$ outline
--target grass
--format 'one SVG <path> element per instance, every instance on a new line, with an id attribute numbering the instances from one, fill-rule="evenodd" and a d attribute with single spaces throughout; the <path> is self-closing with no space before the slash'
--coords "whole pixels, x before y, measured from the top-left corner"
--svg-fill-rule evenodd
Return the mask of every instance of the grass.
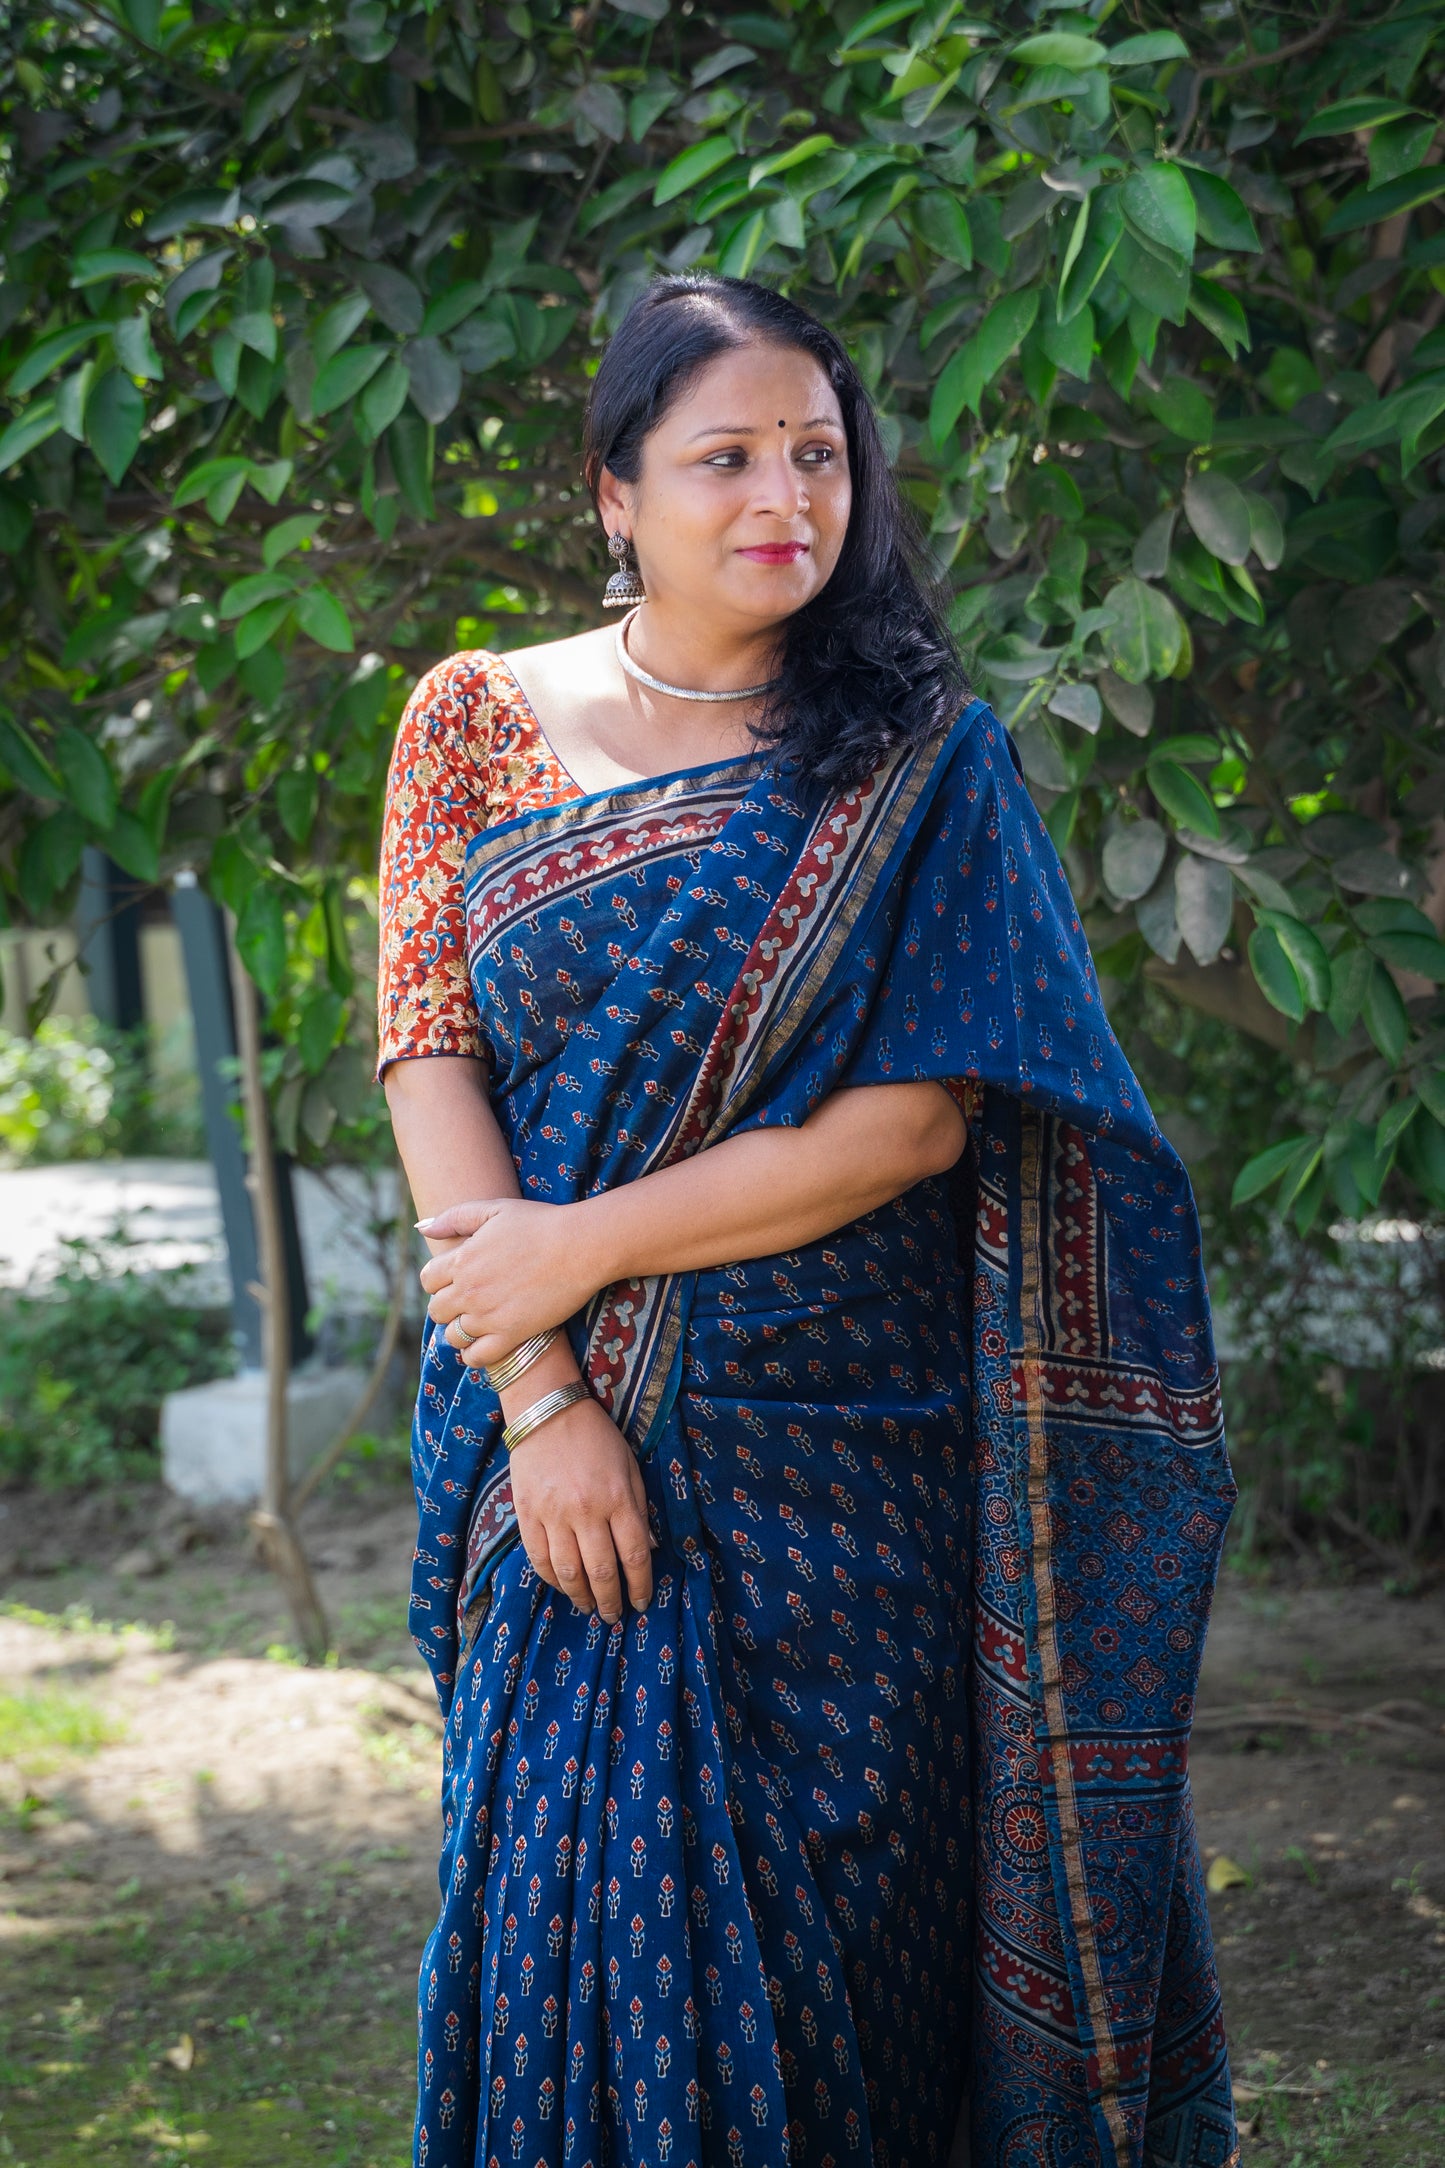
<path id="1" fill-rule="evenodd" d="M 121 1727 L 85 1698 L 69 1691 L 40 1688 L 0 1694 L 0 1761 L 10 1761 L 27 1778 L 50 1775 L 70 1758 L 94 1752 L 120 1735 Z"/>
<path id="2" fill-rule="evenodd" d="M 184 1910 L 166 1911 L 125 1883 L 112 1894 L 111 1909 L 79 1933 L 13 1943 L 0 1994 L 0 2161 L 8 2168 L 94 2168 L 113 2162 L 137 2168 L 273 2168 L 277 2161 L 303 2158 L 324 2168 L 396 2168 L 409 2154 L 417 1923 L 354 1882 L 355 1865 L 330 1863 L 283 1883 L 271 1899 L 259 1903 L 240 1880 Z"/>
<path id="3" fill-rule="evenodd" d="M 1328 2092 L 1308 2100 L 1266 2092 L 1257 2103 L 1252 2136 L 1245 2139 L 1245 2154 L 1252 2168 L 1438 2168 L 1445 2155 L 1445 2099 L 1438 2094 L 1423 2098 L 1394 2081 L 1344 2071 Z"/>

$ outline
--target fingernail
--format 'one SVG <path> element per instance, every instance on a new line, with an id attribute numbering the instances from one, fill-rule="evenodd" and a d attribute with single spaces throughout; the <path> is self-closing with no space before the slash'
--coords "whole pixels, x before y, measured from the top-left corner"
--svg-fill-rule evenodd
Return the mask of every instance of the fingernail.
<path id="1" fill-rule="evenodd" d="M 416 1231 L 425 1233 L 434 1223 L 435 1215 L 414 1222 L 414 1227 Z"/>
<path id="2" fill-rule="evenodd" d="M 650 1535 L 650 1542 L 653 1549 L 660 1547 L 660 1539 L 655 1535 Z"/>

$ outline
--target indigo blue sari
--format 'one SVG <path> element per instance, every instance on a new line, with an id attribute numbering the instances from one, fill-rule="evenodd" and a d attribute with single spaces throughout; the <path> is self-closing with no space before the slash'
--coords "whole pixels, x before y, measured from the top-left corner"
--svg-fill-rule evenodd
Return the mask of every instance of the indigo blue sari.
<path id="1" fill-rule="evenodd" d="M 863 786 L 810 811 L 777 772 L 743 760 L 532 810 L 475 837 L 466 863 L 470 960 L 497 1110 L 528 1197 L 561 1203 L 643 1175 L 754 1126 L 800 1123 L 833 1087 L 931 1077 L 964 1100 L 970 1141 L 956 1172 L 784 1256 L 606 1289 L 569 1328 L 587 1377 L 639 1454 L 656 1535 L 654 1600 L 609 1628 L 539 1581 L 518 1541 L 496 1400 L 438 1336 L 426 1343 L 413 1446 L 420 1515 L 412 1620 L 446 1714 L 440 1912 L 420 1970 L 417 2168 L 943 2168 L 960 2125 L 976 2168 L 1221 2168 L 1238 2158 L 1225 2042 L 1188 1789 L 1187 1739 L 1213 1581 L 1232 1498 L 1191 1190 L 1112 1034 L 1064 875 L 992 712 L 974 703 L 940 742 L 887 760 Z"/>

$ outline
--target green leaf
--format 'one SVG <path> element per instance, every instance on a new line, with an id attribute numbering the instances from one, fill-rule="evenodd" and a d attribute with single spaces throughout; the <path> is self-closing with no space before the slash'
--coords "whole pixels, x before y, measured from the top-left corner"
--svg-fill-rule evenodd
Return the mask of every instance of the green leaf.
<path id="1" fill-rule="evenodd" d="M 252 485 L 269 505 L 275 506 L 284 492 L 293 472 L 293 463 L 288 457 L 267 463 L 251 464 L 249 477 Z"/>
<path id="2" fill-rule="evenodd" d="M 235 651 L 238 661 L 245 661 L 271 642 L 289 615 L 294 595 L 288 594 L 260 604 L 245 615 L 237 626 L 234 636 Z"/>
<path id="3" fill-rule="evenodd" d="M 155 280 L 160 275 L 157 266 L 148 258 L 134 251 L 112 248 L 81 252 L 74 258 L 69 282 L 71 289 L 80 289 L 115 278 Z"/>
<path id="4" fill-rule="evenodd" d="M 1184 488 L 1184 510 L 1190 525 L 1200 542 L 1217 558 L 1230 565 L 1244 565 L 1252 547 L 1250 507 L 1241 489 L 1222 472 L 1211 470 L 1191 476 Z"/>
<path id="5" fill-rule="evenodd" d="M 318 795 L 318 779 L 314 769 L 309 763 L 300 767 L 283 770 L 276 779 L 274 787 L 278 813 L 283 827 L 294 842 L 303 846 L 309 838 L 315 817 Z"/>
<path id="6" fill-rule="evenodd" d="M 1360 132 L 1419 110 L 1401 101 L 1377 96 L 1359 95 L 1328 106 L 1314 116 L 1295 137 L 1299 144 L 1330 135 Z"/>
<path id="7" fill-rule="evenodd" d="M 1197 224 L 1195 199 L 1188 181 L 1177 166 L 1155 162 L 1132 175 L 1123 187 L 1122 200 L 1126 217 L 1145 240 L 1188 262 L 1194 254 Z"/>
<path id="8" fill-rule="evenodd" d="M 102 840 L 105 851 L 123 870 L 139 881 L 150 883 L 158 878 L 160 862 L 157 842 L 142 820 L 128 810 L 119 810 Z"/>
<path id="9" fill-rule="evenodd" d="M 748 188 L 753 190 L 764 180 L 808 162 L 823 151 L 835 148 L 835 138 L 828 134 L 814 133 L 785 150 L 770 155 L 754 163 L 748 172 Z"/>
<path id="10" fill-rule="evenodd" d="M 306 1073 L 312 1076 L 320 1074 L 335 1044 L 343 1020 L 345 1004 L 343 999 L 332 987 L 322 987 L 307 997 L 297 1031 L 297 1044 Z"/>
<path id="11" fill-rule="evenodd" d="M 223 592 L 218 613 L 223 620 L 242 617 L 261 604 L 283 595 L 291 599 L 295 593 L 294 583 L 287 574 L 276 571 L 248 575 L 233 583 Z"/>
<path id="12" fill-rule="evenodd" d="M 23 396 L 110 328 L 101 320 L 85 323 L 68 325 L 39 339 L 30 347 L 7 379 L 5 389 L 12 397 Z"/>
<path id="13" fill-rule="evenodd" d="M 728 228 L 719 245 L 717 263 L 719 274 L 726 277 L 746 278 L 765 243 L 767 227 L 766 213 L 760 210 L 748 213 Z M 860 254 L 863 240 L 864 236 L 859 239 Z"/>
<path id="14" fill-rule="evenodd" d="M 1235 253 L 1255 253 L 1261 250 L 1262 245 L 1251 214 L 1233 186 L 1221 177 L 1196 166 L 1186 165 L 1180 168 L 1193 199 L 1199 237 L 1212 246 Z"/>
<path id="15" fill-rule="evenodd" d="M 1087 302 L 1114 255 L 1125 230 L 1121 193 L 1117 188 L 1106 185 L 1095 190 L 1080 206 L 1061 267 L 1057 316 L 1060 323 L 1068 323 Z"/>
<path id="16" fill-rule="evenodd" d="M 1189 50 L 1176 32 L 1164 30 L 1133 35 L 1108 48 L 1106 56 L 1109 65 L 1116 68 L 1158 64 L 1173 59 L 1188 60 Z"/>
<path id="17" fill-rule="evenodd" d="M 1401 995 L 1384 964 L 1374 961 L 1366 983 L 1361 1012 L 1367 1031 L 1379 1051 L 1393 1068 L 1399 1066 L 1409 1035 L 1408 1018 Z"/>
<path id="18" fill-rule="evenodd" d="M 325 587 L 318 584 L 305 589 L 296 605 L 296 619 L 302 630 L 318 644 L 334 652 L 347 653 L 354 651 L 354 640 L 346 611 L 338 599 Z"/>
<path id="19" fill-rule="evenodd" d="M 1282 561 L 1285 549 L 1285 538 L 1282 524 L 1272 503 L 1257 491 L 1247 490 L 1243 493 L 1248 510 L 1251 551 L 1265 570 L 1275 570 Z"/>
<path id="20" fill-rule="evenodd" d="M 311 402 L 313 414 L 318 418 L 342 405 L 362 389 L 389 358 L 389 349 L 380 346 L 344 347 L 318 369 L 312 389 Z"/>
<path id="21" fill-rule="evenodd" d="M 253 143 L 277 120 L 284 117 L 295 103 L 304 85 L 306 72 L 305 67 L 296 67 L 281 75 L 253 85 L 246 95 L 243 111 L 242 130 L 246 143 Z"/>
<path id="22" fill-rule="evenodd" d="M 69 724 L 58 733 L 54 747 L 54 764 L 64 784 L 68 799 L 85 820 L 97 829 L 108 830 L 115 816 L 118 800 L 114 778 L 105 755 L 97 743 Z"/>
<path id="23" fill-rule="evenodd" d="M 1179 826 L 1203 837 L 1216 839 L 1221 832 L 1218 813 L 1206 790 L 1188 770 L 1172 760 L 1151 755 L 1146 771 L 1149 784 L 1157 801 Z"/>
<path id="24" fill-rule="evenodd" d="M 358 405 L 358 413 L 366 434 L 374 441 L 382 435 L 402 410 L 408 395 L 410 379 L 406 364 L 397 356 L 390 357 L 363 390 Z"/>
<path id="25" fill-rule="evenodd" d="M 247 897 L 237 923 L 236 947 L 247 970 L 267 999 L 275 999 L 286 965 L 286 934 L 284 913 L 281 899 L 275 888 L 264 881 L 258 881 Z"/>
<path id="26" fill-rule="evenodd" d="M 672 160 L 659 177 L 653 196 L 654 205 L 661 206 L 692 189 L 735 156 L 734 146 L 727 137 L 716 137 L 691 146 Z"/>
<path id="27" fill-rule="evenodd" d="M 119 485 L 139 447 L 145 418 L 145 399 L 127 374 L 115 368 L 104 374 L 91 392 L 85 407 L 85 434 L 90 447 L 113 486 Z"/>
<path id="28" fill-rule="evenodd" d="M 1056 67 L 1069 70 L 1088 69 L 1110 58 L 1107 49 L 1096 40 L 1070 32 L 1045 32 L 1025 39 L 1013 48 L 1010 58 L 1029 68 Z"/>
<path id="29" fill-rule="evenodd" d="M 314 536 L 323 523 L 323 514 L 305 513 L 289 517 L 267 532 L 262 545 L 263 562 L 268 570 L 273 572 L 282 559 Z"/>
<path id="30" fill-rule="evenodd" d="M 148 315 L 143 312 L 117 321 L 112 330 L 114 349 L 122 367 L 133 376 L 159 382 L 164 376 L 164 369 L 151 337 Z"/>
<path id="31" fill-rule="evenodd" d="M 1248 954 L 1255 979 L 1270 1004 L 1293 1022 L 1302 1022 L 1306 1012 L 1305 990 L 1301 979 L 1272 926 L 1260 926 L 1249 937 Z"/>
<path id="32" fill-rule="evenodd" d="M 60 799 L 64 794 L 64 786 L 55 768 L 42 752 L 31 734 L 11 715 L 0 711 L 0 760 L 19 786 L 37 798 Z"/>
<path id="33" fill-rule="evenodd" d="M 1411 972 L 1429 979 L 1438 984 L 1445 984 L 1445 944 L 1431 933 L 1388 931 L 1372 936 L 1370 946 L 1388 964 L 1399 970 Z"/>
<path id="34" fill-rule="evenodd" d="M 61 418 L 53 398 L 34 402 L 0 433 L 0 473 L 7 471 L 61 428 Z"/>
<path id="35" fill-rule="evenodd" d="M 1172 435 L 1193 446 L 1209 445 L 1214 429 L 1214 413 L 1208 398 L 1197 385 L 1178 375 L 1167 375 L 1156 393 L 1145 393 L 1145 401 L 1149 410 Z"/>
<path id="36" fill-rule="evenodd" d="M 1179 615 L 1168 597 L 1131 574 L 1120 581 L 1103 598 L 1116 621 L 1103 629 L 1101 637 L 1107 659 L 1118 676 L 1132 684 L 1169 676 L 1179 658 L 1183 630 Z"/>
<path id="37" fill-rule="evenodd" d="M 944 441 L 966 407 L 978 414 L 984 389 L 1026 337 L 1036 316 L 1040 297 L 1036 287 L 1003 296 L 993 305 L 972 337 L 954 354 L 936 384 L 930 410 L 930 430 L 936 444 Z"/>
<path id="38" fill-rule="evenodd" d="M 936 254 L 966 270 L 971 269 L 973 262 L 972 236 L 963 204 L 950 192 L 935 189 L 926 191 L 916 198 L 912 207 L 912 217 L 915 228 Z"/>
<path id="39" fill-rule="evenodd" d="M 385 438 L 397 484 L 404 501 L 417 518 L 428 521 L 435 517 L 432 483 L 435 431 L 414 409 L 407 407 L 387 429 Z"/>
<path id="40" fill-rule="evenodd" d="M 222 524 L 251 471 L 251 461 L 240 455 L 228 455 L 205 461 L 185 475 L 177 485 L 172 500 L 173 507 L 178 509 L 201 498 L 208 498 L 219 486 L 235 482 L 237 488 L 219 519 Z"/>
<path id="41" fill-rule="evenodd" d="M 1140 242 L 1131 227 L 1122 237 L 1113 262 L 1114 272 L 1131 296 L 1151 315 L 1182 326 L 1187 318 L 1191 284 L 1188 263 L 1181 257 L 1167 257 Z"/>
<path id="42" fill-rule="evenodd" d="M 1380 187 L 1357 192 L 1338 207 L 1325 224 L 1323 234 L 1328 238 L 1377 224 L 1431 201 L 1445 191 L 1445 167 L 1435 167 L 1404 174 Z"/>
<path id="43" fill-rule="evenodd" d="M 1378 1155 L 1391 1151 L 1422 1106 L 1420 1100 L 1412 1095 L 1407 1095 L 1391 1104 L 1381 1116 L 1376 1131 L 1375 1148 Z"/>
<path id="44" fill-rule="evenodd" d="M 1249 1159 L 1241 1169 L 1234 1183 L 1230 1203 L 1235 1207 L 1250 1201 L 1271 1187 L 1291 1164 L 1306 1153 L 1320 1148 L 1315 1140 L 1297 1136 L 1270 1147 Z"/>
<path id="45" fill-rule="evenodd" d="M 1093 309 L 1086 303 L 1065 323 L 1060 323 L 1051 307 L 1040 331 L 1044 354 L 1063 373 L 1084 382 L 1088 380 L 1092 367 L 1095 338 Z"/>
<path id="46" fill-rule="evenodd" d="M 1333 988 L 1331 962 L 1325 948 L 1313 929 L 1291 914 L 1277 913 L 1265 908 L 1256 907 L 1256 916 L 1260 923 L 1273 931 L 1293 966 L 1300 981 L 1308 1008 L 1324 1012 L 1330 1007 Z"/>
<path id="47" fill-rule="evenodd" d="M 1224 347 L 1231 360 L 1236 359 L 1240 350 L 1250 350 L 1251 336 L 1245 311 L 1237 296 L 1217 281 L 1197 274 L 1190 281 L 1188 311 L 1207 327 Z"/>
<path id="48" fill-rule="evenodd" d="M 1382 186 L 1423 165 L 1436 131 L 1436 123 L 1434 119 L 1410 117 L 1386 125 L 1373 135 L 1369 149 L 1369 177 L 1372 188 Z"/>

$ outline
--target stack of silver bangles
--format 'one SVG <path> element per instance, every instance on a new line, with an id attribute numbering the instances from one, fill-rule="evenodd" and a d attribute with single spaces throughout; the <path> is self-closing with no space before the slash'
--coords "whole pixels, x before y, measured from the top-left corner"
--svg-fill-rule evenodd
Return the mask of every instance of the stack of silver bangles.
<path id="1" fill-rule="evenodd" d="M 557 1336 L 557 1328 L 551 1328 L 527 1338 L 495 1365 L 485 1367 L 484 1372 L 488 1385 L 499 1393 L 513 1383 L 529 1369 L 551 1345 Z"/>
<path id="2" fill-rule="evenodd" d="M 503 1442 L 509 1454 L 554 1415 L 590 1397 L 588 1387 L 579 1379 L 554 1389 L 540 1397 L 503 1428 Z M 511 1385 L 536 1363 L 557 1337 L 557 1328 L 551 1328 L 528 1338 L 495 1365 L 484 1367 L 484 1375 L 489 1386 L 498 1393 Z"/>

